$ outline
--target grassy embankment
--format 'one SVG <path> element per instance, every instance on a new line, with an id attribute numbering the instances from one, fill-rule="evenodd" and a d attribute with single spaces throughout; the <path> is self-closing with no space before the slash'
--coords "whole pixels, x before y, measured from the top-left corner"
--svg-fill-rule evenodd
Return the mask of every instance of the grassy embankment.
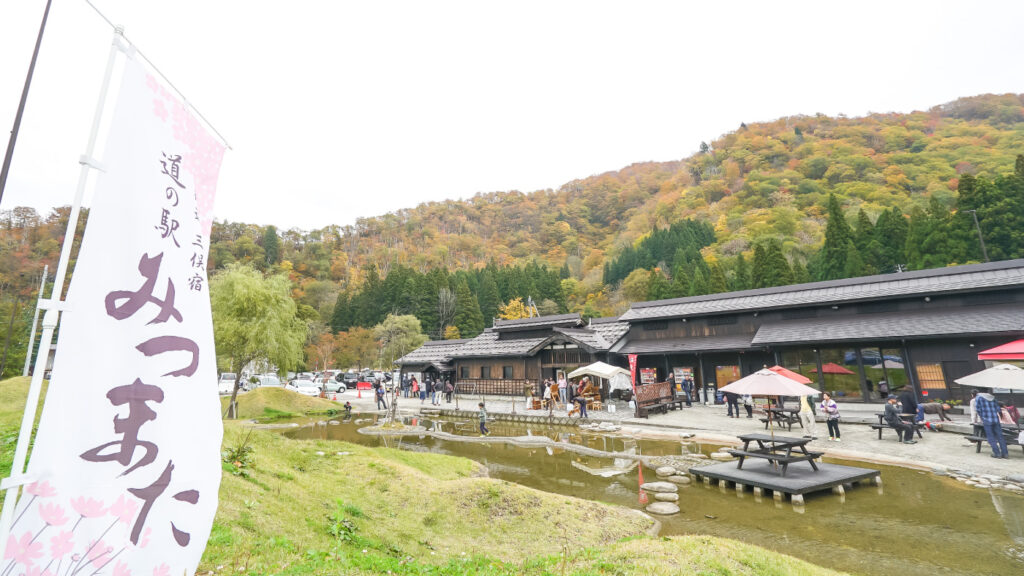
<path id="1" fill-rule="evenodd" d="M 570 574 L 574 575 L 763 574 L 768 575 L 831 574 L 835 573 L 790 557 L 731 540 L 701 536 L 662 538 L 642 537 L 652 522 L 633 510 L 551 494 L 481 476 L 483 468 L 468 459 L 433 454 L 364 447 L 332 441 L 294 441 L 268 430 L 252 430 L 245 421 L 225 423 L 224 450 L 226 457 L 218 512 L 199 574 L 381 574 L 438 575 Z M 240 396 L 242 418 L 331 408 L 336 404 L 272 389 Z M 28 382 L 13 379 L 0 383 L 0 434 L 17 428 Z M 14 443 L 0 445 L 0 460 L 9 462 Z"/>

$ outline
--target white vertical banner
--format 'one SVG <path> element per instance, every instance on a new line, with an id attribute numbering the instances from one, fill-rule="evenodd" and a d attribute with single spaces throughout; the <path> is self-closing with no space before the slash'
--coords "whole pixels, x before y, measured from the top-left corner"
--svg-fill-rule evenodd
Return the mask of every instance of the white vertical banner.
<path id="1" fill-rule="evenodd" d="M 61 321 L 52 375 L 28 469 L 29 483 L 17 507 L 0 575 L 49 574 L 56 576 L 152 576 L 193 574 L 205 548 L 217 506 L 222 432 L 210 303 L 206 273 L 213 199 L 224 148 L 177 98 L 133 59 L 127 60 L 100 175 Z"/>

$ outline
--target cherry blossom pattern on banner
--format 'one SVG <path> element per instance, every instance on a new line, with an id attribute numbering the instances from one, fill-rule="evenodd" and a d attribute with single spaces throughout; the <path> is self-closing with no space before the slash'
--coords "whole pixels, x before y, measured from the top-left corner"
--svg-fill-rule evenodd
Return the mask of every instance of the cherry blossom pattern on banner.
<path id="1" fill-rule="evenodd" d="M 208 239 L 212 227 L 213 219 L 213 206 L 217 180 L 225 151 L 225 145 L 211 135 L 184 104 L 151 75 L 146 76 L 146 85 L 154 94 L 152 114 L 165 123 L 171 122 L 174 138 L 189 147 L 191 151 L 191 160 L 184 168 L 193 174 L 196 200 L 202 232 Z"/>
<path id="2" fill-rule="evenodd" d="M 133 545 L 129 543 L 119 549 L 109 545 L 105 540 L 129 542 L 128 531 L 138 512 L 138 503 L 122 494 L 109 506 L 95 498 L 79 497 L 65 501 L 49 483 L 43 481 L 26 485 L 25 492 L 32 497 L 21 501 L 21 510 L 14 520 L 3 560 L 0 564 L 0 576 L 92 576 L 98 574 L 112 574 L 116 576 L 133 576 L 127 565 L 116 560 L 122 552 Z M 37 530 L 20 530 L 19 521 L 33 505 L 44 524 Z M 75 539 L 76 532 L 91 523 L 101 527 L 102 534 L 97 540 Z M 147 527 L 137 547 L 144 548 L 148 545 L 151 529 Z M 168 573 L 168 566 L 164 564 L 154 569 L 153 574 Z"/>

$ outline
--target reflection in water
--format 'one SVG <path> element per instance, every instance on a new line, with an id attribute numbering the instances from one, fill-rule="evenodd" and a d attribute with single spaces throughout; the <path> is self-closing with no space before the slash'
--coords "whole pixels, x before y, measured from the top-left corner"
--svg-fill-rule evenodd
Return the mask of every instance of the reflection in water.
<path id="1" fill-rule="evenodd" d="M 1003 492 L 990 493 L 918 471 L 872 465 L 883 472 L 885 492 L 862 484 L 847 492 L 844 500 L 827 493 L 808 496 L 804 514 L 796 514 L 793 507 L 768 498 L 737 497 L 735 491 L 697 485 L 680 486 L 680 514 L 660 518 L 663 534 L 708 534 L 732 538 L 803 558 L 813 563 L 857 574 L 899 574 L 905 576 L 944 574 L 1017 574 L 1024 571 L 1024 498 Z M 470 458 L 486 465 L 491 476 L 541 490 L 641 509 L 645 505 L 639 485 L 654 472 L 639 465 L 636 474 L 617 475 L 607 478 L 591 474 L 586 469 L 614 468 L 618 463 L 610 458 L 590 457 L 555 448 L 518 447 L 503 443 L 469 443 L 414 436 L 392 438 L 358 434 L 359 425 L 350 422 L 337 426 L 308 426 L 285 433 L 295 438 L 325 438 L 361 444 L 449 454 Z M 573 428 L 541 428 L 532 424 L 528 433 L 611 452 L 634 450 L 648 456 L 677 456 L 693 453 L 710 453 L 719 447 L 692 442 L 637 440 L 624 436 L 584 434 Z M 525 426 L 498 421 L 492 429 L 492 436 L 527 436 Z M 418 424 L 430 429 L 445 421 L 418 420 Z M 440 424 L 449 433 L 454 425 Z M 834 462 L 856 466 L 857 462 Z"/>

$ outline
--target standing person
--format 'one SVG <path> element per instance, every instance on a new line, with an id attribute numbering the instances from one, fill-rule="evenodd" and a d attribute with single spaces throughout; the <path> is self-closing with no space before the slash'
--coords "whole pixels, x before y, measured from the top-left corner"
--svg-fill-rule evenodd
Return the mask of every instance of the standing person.
<path id="1" fill-rule="evenodd" d="M 753 418 L 753 400 L 751 395 L 747 394 L 742 397 L 745 410 L 747 413 L 747 418 L 749 419 Z"/>
<path id="2" fill-rule="evenodd" d="M 580 386 L 576 392 L 575 401 L 579 407 L 580 418 L 588 418 L 587 409 L 587 405 L 588 395 L 593 392 L 593 388 L 587 377 L 584 377 L 580 384 Z"/>
<path id="3" fill-rule="evenodd" d="M 490 433 L 486 425 L 487 421 L 487 414 L 484 403 L 480 402 L 478 405 L 479 409 L 479 425 L 480 431 L 483 436 L 489 436 Z"/>
<path id="4" fill-rule="evenodd" d="M 911 414 L 916 415 L 918 404 L 913 391 L 909 385 L 908 385 L 899 396 L 899 401 L 901 408 L 903 414 Z"/>
<path id="5" fill-rule="evenodd" d="M 866 388 L 868 392 L 868 398 L 869 400 L 872 396 L 873 390 L 873 383 L 871 379 L 867 378 L 866 377 L 865 382 Z"/>
<path id="6" fill-rule="evenodd" d="M 430 384 L 429 377 L 424 377 L 424 381 L 419 387 L 419 397 L 421 401 L 421 406 L 425 402 L 427 391 Z"/>
<path id="7" fill-rule="evenodd" d="M 724 394 L 725 398 L 728 408 L 727 416 L 732 417 L 739 418 L 739 410 L 738 401 L 739 397 L 736 393 L 726 392 Z"/>
<path id="8" fill-rule="evenodd" d="M 971 423 L 976 425 L 980 425 L 981 423 L 978 417 L 976 409 L 976 402 L 979 391 L 975 388 L 972 392 L 972 397 L 969 404 L 970 412 Z"/>
<path id="9" fill-rule="evenodd" d="M 445 386 L 444 390 L 445 394 L 446 402 L 447 403 L 451 404 L 454 391 L 454 385 L 449 377 L 445 382 Z"/>
<path id="10" fill-rule="evenodd" d="M 823 393 L 823 399 L 819 405 L 826 417 L 826 422 L 829 433 L 829 440 L 834 441 L 840 441 L 839 419 L 840 418 L 838 406 L 828 393 Z"/>
<path id="11" fill-rule="evenodd" d="M 811 395 L 800 396 L 799 408 L 798 415 L 806 433 L 803 437 L 815 439 L 815 433 L 816 417 L 814 408 L 815 404 Z"/>
<path id="12" fill-rule="evenodd" d="M 542 406 L 549 409 L 549 415 L 553 410 L 553 404 L 552 393 L 553 383 L 549 380 L 545 380 L 544 383 L 543 399 Z"/>
<path id="13" fill-rule="evenodd" d="M 418 395 L 420 386 L 417 379 L 414 375 L 410 381 L 410 386 L 412 397 L 414 398 Z"/>
<path id="14" fill-rule="evenodd" d="M 692 402 L 691 397 L 693 389 L 693 380 L 689 378 L 685 378 L 683 381 L 683 390 L 685 401 L 687 407 L 692 407 Z"/>
<path id="15" fill-rule="evenodd" d="M 1008 458 L 1008 449 L 1000 421 L 1000 406 L 991 393 L 978 393 L 974 402 L 976 414 L 985 431 L 986 437 L 993 451 L 992 458 Z"/>
<path id="16" fill-rule="evenodd" d="M 887 399 L 883 419 L 888 425 L 896 429 L 904 444 L 914 444 L 917 442 L 913 439 L 914 431 L 914 425 L 903 421 L 897 408 L 897 401 L 898 399 L 896 395 L 890 394 Z"/>
<path id="17" fill-rule="evenodd" d="M 385 397 L 385 387 L 379 384 L 375 384 L 375 391 L 377 404 L 377 408 L 385 410 L 388 408 Z"/>
<path id="18" fill-rule="evenodd" d="M 565 402 L 567 406 L 572 400 L 572 398 L 568 395 L 568 383 L 565 376 L 564 372 L 560 372 L 558 376 L 557 385 L 558 383 L 558 396 L 559 400 Z"/>
<path id="19" fill-rule="evenodd" d="M 432 405 L 440 406 L 441 402 L 441 395 L 443 387 L 443 384 L 439 377 L 434 383 L 432 399 Z"/>

